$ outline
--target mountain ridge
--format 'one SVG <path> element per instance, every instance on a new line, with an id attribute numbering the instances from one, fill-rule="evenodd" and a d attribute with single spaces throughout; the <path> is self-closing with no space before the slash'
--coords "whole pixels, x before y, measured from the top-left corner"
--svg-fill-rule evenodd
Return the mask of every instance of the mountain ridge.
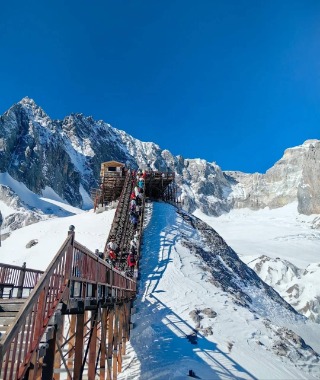
<path id="1" fill-rule="evenodd" d="M 288 148 L 281 159 L 264 174 L 258 173 L 249 174 L 236 171 L 224 171 L 214 162 L 210 163 L 202 159 L 185 159 L 181 155 L 175 156 L 169 151 L 152 142 L 143 142 L 101 120 L 97 121 L 80 113 L 68 115 L 62 120 L 53 120 L 31 99 L 26 97 L 13 106 L 0 117 L 0 172 L 7 172 L 14 178 L 26 184 L 29 189 L 40 194 L 47 185 L 73 206 L 84 207 L 83 190 L 89 195 L 92 188 L 98 187 L 100 163 L 112 159 L 126 163 L 131 167 L 175 172 L 183 207 L 190 212 L 199 209 L 206 214 L 218 216 L 235 208 L 247 207 L 253 209 L 280 207 L 298 199 L 298 209 L 301 214 L 320 214 L 320 182 L 316 174 L 320 168 L 320 140 L 308 140 L 298 147 Z"/>

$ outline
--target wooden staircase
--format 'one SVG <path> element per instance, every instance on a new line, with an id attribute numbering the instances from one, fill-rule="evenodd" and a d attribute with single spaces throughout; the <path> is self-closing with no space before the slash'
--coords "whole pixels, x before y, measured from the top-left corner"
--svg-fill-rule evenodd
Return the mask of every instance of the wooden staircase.
<path id="1" fill-rule="evenodd" d="M 27 269 L 25 265 L 18 267 L 0 263 L 0 380 L 52 379 L 58 378 L 61 370 L 71 378 L 78 379 L 95 379 L 97 374 L 100 379 L 117 380 L 117 372 L 122 372 L 122 355 L 125 355 L 125 343 L 129 339 L 131 306 L 136 294 L 136 280 L 112 266 L 75 240 L 74 226 L 70 226 L 68 236 L 44 273 L 37 270 Z M 122 251 L 124 268 L 126 255 L 134 231 L 129 221 L 129 200 L 135 181 L 133 175 L 128 171 L 122 177 L 111 174 L 106 181 L 108 202 L 118 197 L 119 201 L 109 236 L 115 236 L 118 244 Z M 143 192 L 163 199 L 165 190 L 174 178 L 170 175 L 156 173 L 145 183 L 151 190 Z M 142 235 L 143 221 L 144 198 L 138 228 L 140 239 Z M 174 199 L 174 190 L 170 196 Z"/>
<path id="2" fill-rule="evenodd" d="M 25 299 L 11 298 L 7 298 L 9 299 L 0 299 L 0 333 L 2 337 L 7 331 L 9 327 L 15 319 L 17 315 L 25 301 Z"/>

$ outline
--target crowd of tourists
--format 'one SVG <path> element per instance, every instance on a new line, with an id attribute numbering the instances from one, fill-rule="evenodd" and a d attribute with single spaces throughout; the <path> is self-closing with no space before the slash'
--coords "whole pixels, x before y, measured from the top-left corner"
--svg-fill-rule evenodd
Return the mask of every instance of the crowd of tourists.
<path id="1" fill-rule="evenodd" d="M 105 259 L 116 268 L 123 271 L 128 275 L 133 276 L 134 270 L 137 264 L 140 238 L 138 230 L 139 223 L 141 219 L 145 185 L 146 172 L 139 169 L 139 170 L 131 172 L 132 178 L 132 191 L 130 195 L 129 213 L 130 231 L 131 238 L 128 252 L 120 252 L 120 248 L 116 242 L 115 236 L 111 238 L 107 245 L 106 254 Z M 122 260 L 125 256 L 127 261 Z"/>

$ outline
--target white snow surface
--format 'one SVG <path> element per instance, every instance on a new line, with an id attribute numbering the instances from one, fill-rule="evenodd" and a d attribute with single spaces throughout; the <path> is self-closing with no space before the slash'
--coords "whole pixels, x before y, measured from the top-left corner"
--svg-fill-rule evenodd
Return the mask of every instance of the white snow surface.
<path id="1" fill-rule="evenodd" d="M 278 328 L 286 327 L 296 332 L 311 346 L 319 352 L 320 346 L 320 330 L 318 325 L 295 318 L 292 313 L 276 304 L 256 288 L 249 290 L 251 298 L 256 294 L 257 308 L 255 313 L 234 303 L 227 294 L 210 282 L 210 274 L 205 270 L 201 259 L 191 254 L 189 250 L 181 244 L 182 237 L 199 241 L 199 236 L 177 214 L 172 206 L 155 203 L 149 210 L 150 219 L 144 233 L 144 244 L 142 252 L 140 290 L 135 306 L 138 312 L 133 316 L 134 327 L 131 333 L 130 345 L 124 363 L 125 371 L 118 378 L 123 380 L 136 379 L 186 379 L 190 368 L 201 379 L 308 379 L 320 377 L 319 366 L 313 365 L 311 360 L 302 365 L 298 361 L 294 363 L 273 354 L 273 344 L 280 339 L 276 332 Z M 206 337 L 201 332 L 197 332 L 197 344 L 192 344 L 188 337 L 195 332 L 195 323 L 189 314 L 193 310 L 201 311 L 201 331 L 207 328 L 212 329 L 213 334 Z M 216 318 L 208 317 L 204 311 L 209 308 L 217 313 Z M 269 324 L 263 315 L 268 315 Z"/>
<path id="2" fill-rule="evenodd" d="M 241 259 L 257 272 L 261 279 L 273 287 L 288 302 L 299 312 L 320 322 L 320 230 L 313 228 L 319 216 L 315 215 L 308 216 L 297 213 L 297 203 L 295 202 L 281 208 L 271 210 L 267 208 L 262 210 L 254 211 L 247 209 L 236 209 L 217 218 L 204 215 L 201 211 L 197 210 L 194 214 L 215 229 L 237 253 Z"/>
<path id="3" fill-rule="evenodd" d="M 267 208 L 255 211 L 247 209 L 233 209 L 228 214 L 224 214 L 219 217 L 210 217 L 197 210 L 194 214 L 212 227 L 222 236 L 229 246 L 233 248 L 243 261 L 247 263 L 263 255 L 273 258 L 280 258 L 288 261 L 300 268 L 305 268 L 311 263 L 316 263 L 320 262 L 320 230 L 312 229 L 312 223 L 318 215 L 312 215 L 308 216 L 297 213 L 297 203 L 294 202 L 281 208 L 271 210 Z"/>
<path id="4" fill-rule="evenodd" d="M 320 378 L 320 368 L 311 355 L 302 359 L 293 347 L 289 358 L 275 355 L 273 345 L 279 338 L 276 332 L 278 328 L 285 327 L 292 330 L 303 338 L 316 352 L 320 353 L 320 325 L 296 317 L 288 310 L 276 304 L 256 288 L 250 289 L 250 297 L 256 293 L 259 306 L 255 312 L 245 307 L 237 305 L 227 292 L 224 292 L 210 281 L 210 275 L 200 257 L 194 256 L 182 243 L 182 239 L 186 237 L 191 241 L 198 241 L 200 236 L 176 212 L 174 207 L 160 203 L 153 203 L 146 210 L 146 218 L 140 266 L 141 276 L 139 283 L 139 291 L 135 302 L 136 312 L 132 317 L 134 325 L 123 363 L 123 372 L 118 376 L 118 380 L 187 379 L 188 370 L 193 370 L 198 378 L 205 380 L 224 379 L 311 379 Z M 75 239 L 93 251 L 96 249 L 103 250 L 114 214 L 114 210 L 96 214 L 92 211 L 73 210 L 74 215 L 46 220 L 12 232 L 11 236 L 3 242 L 0 251 L 1 262 L 18 265 L 26 262 L 29 268 L 45 270 L 66 237 L 69 225 L 75 225 Z M 276 257 L 281 254 L 286 242 L 290 244 L 291 240 L 271 239 L 272 252 Z M 191 335 L 195 333 L 195 323 L 189 314 L 192 310 L 198 310 L 201 317 L 201 329 L 196 338 Z M 279 236 L 286 236 L 288 232 L 285 223 L 279 223 L 278 228 Z M 254 229 L 249 235 L 265 236 L 257 222 Z M 63 209 L 71 206 L 50 199 L 51 204 Z M 28 249 L 24 246 L 32 239 L 38 239 L 38 244 Z M 204 311 L 209 308 L 216 312 L 216 317 L 208 316 Z M 206 329 L 212 329 L 212 335 L 205 336 L 202 332 Z M 237 251 L 237 247 L 226 237 L 227 242 Z M 312 256 L 313 249 L 309 247 L 307 256 Z M 244 241 L 241 246 L 243 252 L 247 252 Z M 244 238 L 241 234 L 236 241 L 240 242 Z M 253 250 L 249 250 L 248 258 L 253 255 Z M 224 231 L 217 231 L 224 237 Z M 260 222 L 265 217 L 260 214 Z M 238 231 L 246 230 L 238 226 Z"/>
<path id="5" fill-rule="evenodd" d="M 83 211 L 71 206 L 57 194 L 56 194 L 52 188 L 48 187 L 45 188 L 42 193 L 43 197 L 36 194 L 31 191 L 21 182 L 19 182 L 11 177 L 7 172 L 3 173 L 0 173 L 0 184 L 7 186 L 19 197 L 21 201 L 31 209 L 43 212 L 44 214 L 48 214 L 60 216 L 66 216 L 71 214 L 69 213 L 80 213 Z"/>

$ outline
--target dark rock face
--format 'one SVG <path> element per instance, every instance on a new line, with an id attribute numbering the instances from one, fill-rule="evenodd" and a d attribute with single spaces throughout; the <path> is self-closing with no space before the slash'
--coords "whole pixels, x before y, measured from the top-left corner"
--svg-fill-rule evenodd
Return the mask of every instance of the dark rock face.
<path id="1" fill-rule="evenodd" d="M 63 141 L 57 125 L 49 119 L 49 118 L 31 99 L 24 99 L 23 101 L 15 105 L 6 112 L 0 119 L 0 139 L 2 142 L 2 148 L 0 151 L 0 172 L 7 172 L 14 178 L 19 181 L 24 183 L 31 191 L 40 194 L 45 187 L 49 186 L 70 203 L 79 206 L 83 203 L 79 192 L 80 174 L 76 171 L 72 162 L 63 145 Z"/>
<path id="2" fill-rule="evenodd" d="M 0 172 L 7 172 L 15 179 L 23 183 L 32 191 L 40 195 L 47 185 L 64 199 L 74 206 L 82 207 L 82 200 L 80 192 L 80 185 L 89 193 L 92 187 L 97 187 L 101 162 L 113 159 L 123 162 L 129 161 L 135 166 L 133 158 L 129 155 L 121 144 L 121 140 L 109 125 L 100 121 L 96 122 L 90 117 L 86 118 L 82 115 L 72 115 L 61 121 L 53 121 L 30 98 L 26 98 L 12 107 L 0 118 Z"/>

